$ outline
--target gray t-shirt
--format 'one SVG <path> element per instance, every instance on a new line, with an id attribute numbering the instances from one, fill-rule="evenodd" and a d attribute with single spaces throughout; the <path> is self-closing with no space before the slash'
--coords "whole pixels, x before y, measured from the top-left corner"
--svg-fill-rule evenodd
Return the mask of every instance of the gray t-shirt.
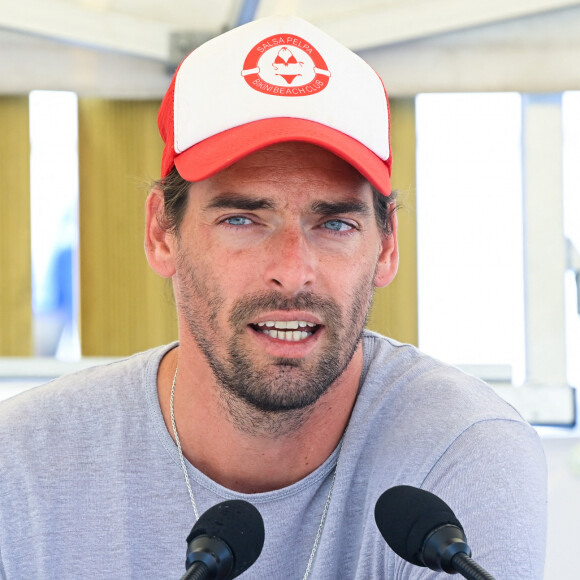
<path id="1" fill-rule="evenodd" d="M 157 397 L 156 376 L 160 359 L 174 344 L 136 355 L 126 360 L 63 377 L 0 404 L 0 579 L 178 579 L 185 573 L 186 539 L 195 519 L 175 445 L 164 424 Z M 435 579 L 449 576 L 405 563 L 388 548 L 374 523 L 374 506 L 381 493 L 394 485 L 405 484 L 428 489 L 448 502 L 462 523 L 475 559 L 499 580 L 541 580 L 543 571 L 546 516 L 546 476 L 544 455 L 536 432 L 487 385 L 425 355 L 413 347 L 367 332 L 364 338 L 364 367 L 361 388 L 340 453 L 333 495 L 310 576 L 311 580 Z M 241 494 L 222 487 L 188 464 L 189 475 L 200 513 L 226 499 L 246 499 L 256 506 L 264 518 L 266 543 L 258 560 L 240 579 L 303 579 L 339 454 L 337 448 L 325 463 L 304 479 L 284 489 L 258 494 Z"/>

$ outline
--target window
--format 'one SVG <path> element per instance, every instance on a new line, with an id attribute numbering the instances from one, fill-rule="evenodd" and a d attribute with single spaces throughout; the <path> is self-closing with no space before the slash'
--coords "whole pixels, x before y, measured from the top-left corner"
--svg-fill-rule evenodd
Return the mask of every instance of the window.
<path id="1" fill-rule="evenodd" d="M 578 374 L 578 358 L 570 354 L 580 350 L 577 308 L 571 308 L 577 293 L 574 274 L 565 271 L 574 265 L 566 256 L 565 233 L 580 231 L 580 212 L 578 208 L 579 176 L 568 169 L 579 153 L 580 127 L 573 112 L 580 110 L 577 98 L 566 94 L 563 108 L 561 95 L 535 96 L 508 93 L 500 94 L 453 94 L 419 95 L 416 102 L 417 148 L 417 196 L 419 307 L 419 343 L 425 351 L 496 384 L 498 390 L 535 423 L 569 424 L 574 421 L 573 391 L 566 385 Z M 562 149 L 565 142 L 566 187 L 562 188 Z"/>
<path id="2" fill-rule="evenodd" d="M 417 190 L 419 309 L 419 339 L 421 348 L 437 357 L 455 364 L 503 367 L 503 375 L 520 377 L 523 372 L 523 283 L 521 143 L 521 97 L 516 94 L 436 94 L 417 97 Z"/>
<path id="3" fill-rule="evenodd" d="M 66 360 L 74 360 L 80 357 L 78 330 L 78 152 L 77 97 L 72 92 L 33 91 L 30 96 L 31 186 L 31 237 L 32 289 L 35 354 L 39 356 L 52 356 Z"/>

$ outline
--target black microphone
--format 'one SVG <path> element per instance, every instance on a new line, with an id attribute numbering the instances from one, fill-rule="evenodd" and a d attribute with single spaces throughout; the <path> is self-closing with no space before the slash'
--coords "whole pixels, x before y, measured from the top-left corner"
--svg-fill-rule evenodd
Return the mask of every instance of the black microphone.
<path id="1" fill-rule="evenodd" d="M 195 524 L 187 538 L 186 572 L 181 580 L 229 580 L 237 577 L 251 566 L 260 555 L 264 541 L 264 527 L 263 520 L 258 510 L 250 503 L 240 500 L 229 500 L 216 505 L 205 512 Z"/>
<path id="2" fill-rule="evenodd" d="M 375 520 L 380 532 L 393 551 L 403 559 L 415 565 L 426 567 L 436 571 L 444 571 L 450 574 L 459 573 L 469 580 L 495 580 L 492 576 L 471 559 L 471 550 L 468 545 L 463 528 L 450 507 L 439 497 L 427 491 L 410 486 L 401 485 L 389 489 L 382 494 L 375 506 Z"/>

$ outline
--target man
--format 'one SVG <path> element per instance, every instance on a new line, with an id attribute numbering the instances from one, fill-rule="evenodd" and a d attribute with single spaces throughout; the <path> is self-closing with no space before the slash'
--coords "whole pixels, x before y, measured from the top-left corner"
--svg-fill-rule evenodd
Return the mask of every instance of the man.
<path id="1" fill-rule="evenodd" d="M 264 519 L 265 541 L 260 558 L 239 578 L 386 579 L 440 578 L 446 575 L 407 563 L 387 547 L 374 521 L 374 507 L 382 492 L 400 483 L 423 488 L 445 499 L 462 523 L 476 560 L 499 579 L 542 578 L 545 532 L 545 464 L 536 432 L 484 384 L 405 345 L 363 330 L 374 287 L 390 284 L 398 263 L 394 198 L 390 189 L 389 108 L 381 80 L 361 59 L 312 26 L 293 17 L 260 20 L 222 35 L 193 52 L 178 69 L 160 110 L 159 125 L 165 144 L 161 178 L 147 200 L 145 251 L 152 269 L 173 281 L 179 324 L 179 342 L 136 355 L 125 361 L 65 377 L 5 403 L 1 412 L 0 571 L 1 578 L 178 578 L 184 573 L 185 538 L 198 515 L 226 499 L 243 499 L 255 505 Z"/>

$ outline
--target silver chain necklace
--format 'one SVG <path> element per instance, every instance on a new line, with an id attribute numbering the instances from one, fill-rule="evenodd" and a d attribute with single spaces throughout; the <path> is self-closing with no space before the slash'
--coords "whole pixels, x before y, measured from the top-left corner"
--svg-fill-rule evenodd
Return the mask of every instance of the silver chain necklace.
<path id="1" fill-rule="evenodd" d="M 195 516 L 196 522 L 199 518 L 199 515 L 188 473 L 177 429 L 174 412 L 174 402 L 175 388 L 177 376 L 177 366 L 171 387 L 170 406 L 170 410 L 171 422 L 176 444 L 178 449 L 180 461 L 186 484 Z M 316 554 L 330 504 L 336 478 L 337 468 L 344 439 L 344 435 L 341 440 L 336 464 L 334 468 L 332 479 L 314 542 L 304 575 L 302 580 L 307 580 Z"/>

